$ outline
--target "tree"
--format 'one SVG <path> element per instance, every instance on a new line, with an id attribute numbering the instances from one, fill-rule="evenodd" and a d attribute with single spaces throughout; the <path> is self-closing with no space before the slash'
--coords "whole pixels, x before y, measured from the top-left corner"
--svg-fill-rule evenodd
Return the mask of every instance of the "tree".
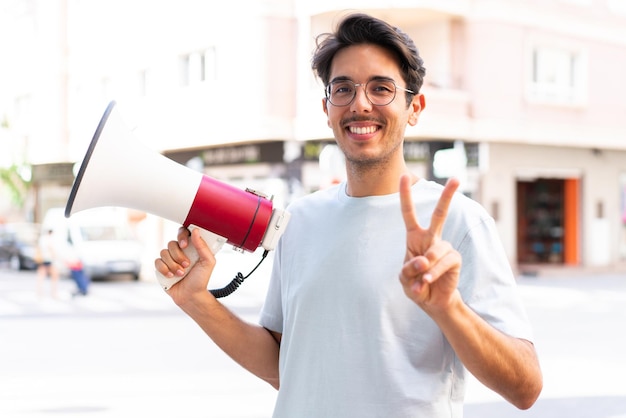
<path id="1" fill-rule="evenodd" d="M 29 190 L 31 186 L 31 182 L 30 178 L 26 179 L 24 174 L 27 170 L 30 171 L 30 166 L 19 166 L 14 164 L 9 167 L 0 167 L 0 181 L 6 185 L 10 193 L 12 202 L 21 208 L 24 204 Z"/>

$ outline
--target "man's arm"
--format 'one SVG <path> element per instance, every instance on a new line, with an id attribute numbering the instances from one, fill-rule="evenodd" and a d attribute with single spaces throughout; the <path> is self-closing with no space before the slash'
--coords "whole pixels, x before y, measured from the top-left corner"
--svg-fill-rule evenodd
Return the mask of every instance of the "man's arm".
<path id="1" fill-rule="evenodd" d="M 529 341 L 518 339 L 504 334 L 495 329 L 465 304 L 457 288 L 461 267 L 461 255 L 448 243 L 440 238 L 450 202 L 459 183 L 453 178 L 446 186 L 431 218 L 431 225 L 425 229 L 418 224 L 411 196 L 410 179 L 406 176 L 401 179 L 400 191 L 402 212 L 407 230 L 407 251 L 400 278 L 405 294 L 418 305 L 436 322 L 467 369 L 485 385 L 500 394 L 518 408 L 526 409 L 532 406 L 541 392 L 543 384 L 541 371 L 534 347 Z"/>
<path id="2" fill-rule="evenodd" d="M 209 279 L 215 265 L 215 257 L 200 236 L 199 231 L 194 230 L 191 236 L 191 241 L 198 253 L 199 259 L 182 280 L 169 289 L 168 293 L 179 307 L 196 322 L 209 337 L 227 354 L 244 368 L 278 389 L 279 385 L 278 362 L 280 342 L 280 334 L 268 330 L 260 326 L 243 321 L 218 301 L 207 289 Z M 168 249 L 161 251 L 161 258 L 155 261 L 155 268 L 166 277 L 182 276 L 189 262 L 182 249 L 188 245 L 188 231 L 182 230 L 179 234 L 179 241 L 173 241 L 168 244 Z"/>
<path id="3" fill-rule="evenodd" d="M 457 291 L 449 306 L 441 309 L 429 309 L 428 313 L 438 325 L 460 359 L 468 370 L 483 384 L 501 395 L 508 401 L 520 409 L 528 409 L 534 404 L 542 389 L 542 375 L 535 349 L 532 343 L 526 340 L 511 337 L 497 330 L 485 321 L 466 305 Z"/>

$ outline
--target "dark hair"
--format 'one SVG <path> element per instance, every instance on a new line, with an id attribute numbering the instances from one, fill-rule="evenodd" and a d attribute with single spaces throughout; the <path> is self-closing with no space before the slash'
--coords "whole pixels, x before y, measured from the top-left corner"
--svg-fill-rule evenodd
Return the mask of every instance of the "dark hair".
<path id="1" fill-rule="evenodd" d="M 374 17 L 360 13 L 356 13 L 347 16 L 339 23 L 334 33 L 324 33 L 317 36 L 316 41 L 316 49 L 312 59 L 312 67 L 326 87 L 329 82 L 331 67 L 335 54 L 342 49 L 353 45 L 366 44 L 372 44 L 377 45 L 393 52 L 398 58 L 401 72 L 408 89 L 418 93 L 421 88 L 425 74 L 425 67 L 413 40 L 402 30 Z M 407 96 L 407 101 L 410 102 L 410 96 Z"/>

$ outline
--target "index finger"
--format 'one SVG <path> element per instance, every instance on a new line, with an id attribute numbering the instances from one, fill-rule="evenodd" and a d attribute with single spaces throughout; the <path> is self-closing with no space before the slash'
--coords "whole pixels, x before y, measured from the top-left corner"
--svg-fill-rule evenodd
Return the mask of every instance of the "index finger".
<path id="1" fill-rule="evenodd" d="M 188 239 L 189 239 L 191 235 L 190 231 L 187 227 L 183 226 L 182 226 L 178 229 L 177 240 L 178 240 L 180 245 L 183 249 L 187 247 L 188 245 Z"/>
<path id="2" fill-rule="evenodd" d="M 400 182 L 400 194 L 401 210 L 404 221 L 407 231 L 415 229 L 419 227 L 412 198 L 411 189 L 411 181 L 410 176 L 406 175 L 402 175 Z"/>
<path id="3" fill-rule="evenodd" d="M 443 228 L 443 225 L 447 217 L 448 209 L 451 201 L 459 185 L 459 180 L 455 178 L 450 178 L 447 182 L 434 210 L 431 218 L 431 222 L 428 230 L 435 235 L 440 236 Z"/>

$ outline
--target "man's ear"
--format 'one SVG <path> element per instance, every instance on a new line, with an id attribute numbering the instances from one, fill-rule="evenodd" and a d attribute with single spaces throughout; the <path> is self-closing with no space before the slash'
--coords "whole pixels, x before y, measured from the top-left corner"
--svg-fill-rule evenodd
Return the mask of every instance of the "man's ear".
<path id="1" fill-rule="evenodd" d="M 330 121 L 328 117 L 328 108 L 327 103 L 328 105 L 328 100 L 327 98 L 323 98 L 322 101 L 323 110 L 327 117 L 327 124 L 330 128 Z"/>
<path id="2" fill-rule="evenodd" d="M 410 112 L 408 120 L 408 124 L 412 126 L 416 125 L 418 121 L 420 113 L 423 111 L 426 105 L 425 102 L 425 98 L 423 94 L 418 94 L 413 97 L 412 103 L 408 106 L 410 107 Z"/>

